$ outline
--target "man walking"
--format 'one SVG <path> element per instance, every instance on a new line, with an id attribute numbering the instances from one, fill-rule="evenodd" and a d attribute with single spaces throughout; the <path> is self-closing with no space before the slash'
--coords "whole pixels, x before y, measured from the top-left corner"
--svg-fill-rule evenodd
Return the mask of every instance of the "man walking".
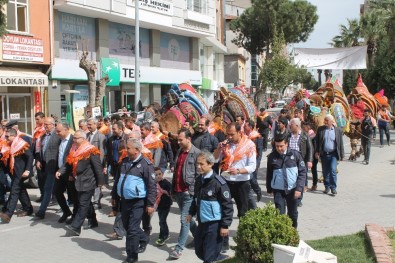
<path id="1" fill-rule="evenodd" d="M 127 259 L 123 262 L 127 263 L 138 262 L 138 253 L 143 253 L 145 250 L 148 242 L 148 238 L 143 231 L 140 226 L 143 214 L 145 208 L 148 215 L 152 215 L 154 211 L 154 206 L 156 198 L 156 185 L 154 169 L 151 162 L 143 157 L 141 152 L 142 148 L 142 145 L 140 141 L 135 139 L 128 139 L 126 147 L 127 149 L 128 157 L 124 159 L 120 167 L 119 173 L 119 180 L 117 186 L 117 192 L 121 199 L 122 215 L 122 221 L 127 233 L 126 238 L 126 247 Z"/>
<path id="2" fill-rule="evenodd" d="M 276 150 L 269 154 L 267 164 L 267 172 L 266 181 L 267 193 L 274 193 L 274 202 L 277 209 L 279 209 L 281 214 L 285 214 L 287 208 L 289 217 L 291 218 L 293 227 L 297 228 L 298 211 L 297 210 L 297 201 L 301 196 L 304 189 L 307 172 L 305 163 L 302 156 L 298 151 L 290 149 L 288 146 L 288 138 L 280 134 L 274 138 L 275 148 Z"/>
<path id="3" fill-rule="evenodd" d="M 362 132 L 361 142 L 363 149 L 364 155 L 364 159 L 363 163 L 366 165 L 370 164 L 369 163 L 370 153 L 371 143 L 374 125 L 375 122 L 371 116 L 370 117 L 371 113 L 369 109 L 365 109 L 364 112 L 364 117 L 362 120 L 361 126 Z"/>
<path id="4" fill-rule="evenodd" d="M 38 153 L 40 152 L 41 142 L 41 138 L 45 133 L 45 129 L 44 124 L 45 116 L 43 112 L 37 112 L 35 115 L 36 126 L 33 132 L 32 144 L 33 146 L 33 154 Z M 40 197 L 36 200 L 39 204 L 42 200 L 44 192 L 45 179 L 45 175 L 43 174 L 41 170 L 37 169 L 37 177 L 38 185 L 40 192 Z"/>
<path id="5" fill-rule="evenodd" d="M 344 147 L 342 135 L 342 131 L 338 128 L 334 126 L 334 117 L 329 114 L 324 117 L 324 125 L 318 128 L 316 138 L 315 157 L 321 159 L 323 171 L 324 182 L 325 188 L 324 193 L 327 194 L 330 190 L 333 195 L 337 195 L 337 161 L 342 161 L 344 158 Z"/>
<path id="6" fill-rule="evenodd" d="M 59 145 L 61 141 L 55 130 L 55 121 L 52 117 L 48 117 L 44 119 L 45 134 L 41 138 L 41 145 L 40 150 L 35 154 L 38 158 L 36 161 L 36 166 L 38 170 L 45 174 L 45 178 L 44 193 L 42 201 L 40 207 L 38 211 L 35 215 L 38 219 L 44 219 L 47 208 L 51 200 L 55 179 L 55 174 L 58 168 L 58 157 Z"/>
<path id="7" fill-rule="evenodd" d="M 79 130 L 74 134 L 73 141 L 74 143 L 66 160 L 67 160 L 66 164 L 56 172 L 56 178 L 60 178 L 60 176 L 67 176 L 72 175 L 72 179 L 74 182 L 78 195 L 79 205 L 77 213 L 71 224 L 72 225 L 66 225 L 66 229 L 70 232 L 72 236 L 79 236 L 85 219 L 89 214 L 94 216 L 94 208 L 91 200 L 96 187 L 102 185 L 104 181 L 103 172 L 102 174 L 103 168 L 100 161 L 100 151 L 86 140 L 86 134 L 83 130 Z M 92 223 L 97 221 L 96 217 L 90 219 Z"/>
<path id="8" fill-rule="evenodd" d="M 188 237 L 189 229 L 194 237 L 196 229 L 196 222 L 193 220 L 187 223 L 186 219 L 193 199 L 195 178 L 198 176 L 197 165 L 197 157 L 200 152 L 192 143 L 192 135 L 189 129 L 182 128 L 178 134 L 178 143 L 180 148 L 177 152 L 175 160 L 176 160 L 176 164 L 173 176 L 172 186 L 173 184 L 173 193 L 180 210 L 181 228 L 179 233 L 178 242 L 174 250 L 170 254 L 170 258 L 175 259 L 180 258 Z"/>
<path id="9" fill-rule="evenodd" d="M 8 166 L 12 178 L 10 196 L 8 200 L 5 213 L 0 213 L 0 223 L 9 223 L 13 215 L 17 205 L 18 199 L 20 200 L 23 210 L 18 216 L 30 216 L 33 212 L 33 208 L 31 204 L 30 199 L 23 181 L 28 178 L 33 164 L 33 156 L 28 143 L 21 138 L 17 136 L 17 131 L 14 129 L 9 129 L 6 133 L 6 137 L 8 144 L 10 147 L 7 155 L 9 155 Z"/>
<path id="10" fill-rule="evenodd" d="M 270 131 L 270 127 L 274 124 L 273 123 L 271 116 L 266 112 L 265 113 L 265 108 L 261 108 L 260 111 L 259 115 L 257 118 L 257 122 L 256 124 L 258 132 L 260 133 L 263 141 L 263 152 L 267 151 L 268 136 Z"/>
<path id="11" fill-rule="evenodd" d="M 194 134 L 192 138 L 192 142 L 194 146 L 201 150 L 206 150 L 212 153 L 214 152 L 214 150 L 218 148 L 218 140 L 215 136 L 211 135 L 208 131 L 208 127 L 210 123 L 209 119 L 202 117 L 204 118 L 200 118 L 198 125 Z"/>

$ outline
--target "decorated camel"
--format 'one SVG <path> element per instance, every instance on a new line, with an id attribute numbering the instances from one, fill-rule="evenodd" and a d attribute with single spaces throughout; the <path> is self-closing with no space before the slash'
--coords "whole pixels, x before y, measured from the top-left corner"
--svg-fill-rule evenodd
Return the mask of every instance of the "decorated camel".
<path id="1" fill-rule="evenodd" d="M 162 116 L 158 119 L 162 129 L 174 134 L 178 132 L 178 131 L 186 121 L 189 121 L 193 127 L 196 127 L 198 123 L 201 116 L 209 114 L 208 107 L 203 99 L 196 91 L 192 86 L 186 83 L 180 84 L 173 84 L 169 90 L 166 95 L 165 104 L 162 108 Z"/>
<path id="2" fill-rule="evenodd" d="M 250 119 L 255 120 L 257 114 L 257 110 L 255 105 L 251 99 L 247 95 L 244 89 L 240 87 L 236 87 L 228 89 L 221 87 L 219 92 L 217 92 L 215 102 L 212 108 L 211 114 L 214 119 L 214 123 L 223 127 L 223 128 L 228 124 L 235 121 L 237 116 L 243 116 L 245 120 Z"/>
<path id="3" fill-rule="evenodd" d="M 356 160 L 363 152 L 362 146 L 357 152 L 358 140 L 363 136 L 361 130 L 361 122 L 363 118 L 363 113 L 365 109 L 369 109 L 372 117 L 376 118 L 378 112 L 382 104 L 383 105 L 388 106 L 388 100 L 386 96 L 384 96 L 384 92 L 385 91 L 381 90 L 374 95 L 370 93 L 367 87 L 364 83 L 360 73 L 357 83 L 356 87 L 352 89 L 351 93 L 347 97 L 348 101 L 350 105 L 351 112 L 350 123 L 350 131 L 346 135 L 350 138 L 351 142 L 352 153 L 350 156 L 350 160 Z"/>

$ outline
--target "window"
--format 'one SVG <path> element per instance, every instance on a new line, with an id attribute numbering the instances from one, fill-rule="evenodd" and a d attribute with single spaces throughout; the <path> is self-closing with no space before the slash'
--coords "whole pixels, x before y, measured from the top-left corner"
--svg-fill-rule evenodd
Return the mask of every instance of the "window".
<path id="1" fill-rule="evenodd" d="M 12 31 L 23 32 L 29 32 L 28 13 L 28 0 L 9 0 L 7 6 L 7 29 Z"/>
<path id="2" fill-rule="evenodd" d="M 208 14 L 208 0 L 186 0 L 187 6 L 187 10 L 188 10 L 196 12 L 203 14 Z"/>

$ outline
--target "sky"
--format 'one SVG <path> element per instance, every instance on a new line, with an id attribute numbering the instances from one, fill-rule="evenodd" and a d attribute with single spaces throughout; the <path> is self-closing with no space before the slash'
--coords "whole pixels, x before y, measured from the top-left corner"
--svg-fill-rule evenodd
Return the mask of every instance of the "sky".
<path id="1" fill-rule="evenodd" d="M 359 18 L 360 4 L 364 4 L 364 0 L 307 0 L 311 3 L 317 7 L 317 13 L 319 18 L 314 28 L 314 30 L 310 35 L 308 41 L 295 44 L 294 43 L 294 47 L 315 48 L 327 48 L 332 47 L 328 44 L 334 36 L 338 35 L 340 31 L 338 27 L 342 24 L 347 25 L 347 18 L 350 19 Z"/>

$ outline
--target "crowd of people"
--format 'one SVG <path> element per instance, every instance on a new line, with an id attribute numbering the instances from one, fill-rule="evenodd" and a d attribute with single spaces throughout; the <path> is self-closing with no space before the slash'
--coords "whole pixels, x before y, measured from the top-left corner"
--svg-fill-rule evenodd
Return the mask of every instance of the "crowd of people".
<path id="1" fill-rule="evenodd" d="M 64 224 L 69 236 L 79 236 L 85 219 L 89 221 L 85 229 L 99 227 L 95 210 L 101 209 L 102 189 L 104 185 L 111 188 L 111 211 L 108 216 L 114 217 L 113 232 L 105 235 L 113 241 L 126 237 L 126 262 L 138 262 L 138 253 L 144 253 L 152 231 L 151 218 L 156 210 L 159 217 L 159 236 L 155 243 L 158 247 L 164 245 L 170 236 L 167 218 L 174 200 L 180 211 L 180 225 L 178 240 L 169 257 L 173 259 L 180 258 L 185 247 L 189 245 L 194 246 L 196 255 L 204 262 L 214 262 L 226 258 L 225 251 L 229 249 L 229 230 L 234 212 L 232 198 L 236 205 L 238 218 L 243 217 L 249 209 L 255 209 L 262 196 L 262 190 L 258 182 L 259 170 L 263 153 L 272 148 L 267 160 L 266 185 L 267 193 L 273 195 L 275 205 L 282 214 L 288 214 L 297 229 L 298 207 L 302 206 L 303 193 L 307 190 L 307 171 L 311 170 L 313 179 L 311 190 L 316 192 L 318 180 L 317 165 L 321 159 L 324 181 L 324 194 L 337 195 L 337 163 L 344 159 L 343 133 L 336 125 L 332 115 L 325 115 L 324 125 L 313 131 L 310 123 L 304 122 L 300 111 L 296 111 L 292 117 L 285 108 L 275 120 L 262 107 L 255 121 L 239 116 L 224 128 L 213 122 L 210 116 L 203 116 L 194 130 L 187 120 L 176 134 L 161 130 L 157 120 L 139 123 L 136 114 L 114 114 L 108 118 L 98 117 L 79 121 L 79 129 L 74 132 L 66 122 L 56 123 L 52 117 L 47 117 L 41 112 L 35 114 L 36 126 L 32 138 L 20 132 L 16 121 L 2 122 L 0 128 L 0 203 L 4 205 L 0 217 L 0 223 L 10 223 L 19 201 L 23 207 L 17 213 L 17 217 L 32 216 L 37 220 L 44 220 L 49 205 L 56 200 L 63 212 L 57 222 Z M 41 203 L 35 214 L 24 181 L 31 176 L 34 164 L 36 166 L 40 195 L 36 202 Z M 375 124 L 367 110 L 363 122 L 365 163 L 369 163 L 369 150 Z M 385 133 L 389 143 L 389 133 L 380 123 L 388 118 L 383 114 L 378 121 L 381 144 Z M 164 178 L 165 170 L 170 170 L 173 175 L 171 182 Z M 190 231 L 194 239 L 193 244 L 186 244 Z M 6 197 L 7 184 L 11 193 Z M 268 140 L 271 131 L 273 139 Z"/>

